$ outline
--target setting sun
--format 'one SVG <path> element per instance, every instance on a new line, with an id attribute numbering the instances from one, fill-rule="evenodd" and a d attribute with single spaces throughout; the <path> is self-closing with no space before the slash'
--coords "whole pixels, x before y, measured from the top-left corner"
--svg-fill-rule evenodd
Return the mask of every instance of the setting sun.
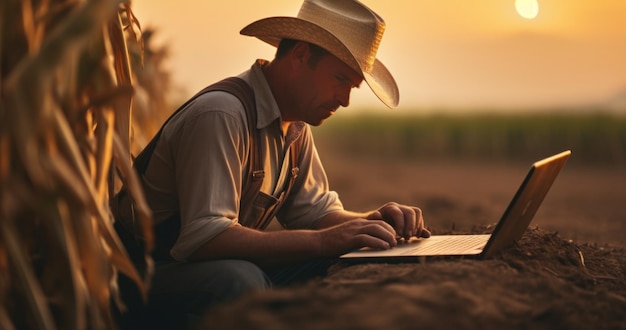
<path id="1" fill-rule="evenodd" d="M 537 0 L 516 0 L 515 2 L 515 6 L 517 11 L 521 17 L 528 19 L 534 19 L 537 15 L 539 10 L 539 6 Z"/>

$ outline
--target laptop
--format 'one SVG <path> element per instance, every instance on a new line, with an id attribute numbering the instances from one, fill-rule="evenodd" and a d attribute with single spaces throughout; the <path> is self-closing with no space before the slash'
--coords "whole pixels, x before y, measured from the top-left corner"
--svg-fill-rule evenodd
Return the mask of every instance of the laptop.
<path id="1" fill-rule="evenodd" d="M 492 256 L 497 252 L 508 247 L 521 238 L 559 173 L 571 155 L 570 149 L 562 152 L 538 161 L 533 164 L 501 218 L 494 230 L 491 234 L 482 235 L 434 235 L 429 238 L 413 238 L 408 241 L 399 243 L 396 247 L 386 250 L 378 250 L 365 248 L 342 255 L 340 259 L 344 261 L 407 261 L 415 258 L 464 256 L 482 259 Z"/>

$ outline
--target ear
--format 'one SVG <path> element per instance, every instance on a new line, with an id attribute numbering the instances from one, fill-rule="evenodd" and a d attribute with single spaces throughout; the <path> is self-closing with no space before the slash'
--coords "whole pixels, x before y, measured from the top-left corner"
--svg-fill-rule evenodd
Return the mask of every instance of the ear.
<path id="1" fill-rule="evenodd" d="M 308 65 L 310 54 L 310 49 L 309 44 L 305 42 L 300 41 L 295 44 L 290 53 L 290 57 L 291 61 L 293 67 L 296 68 L 297 66 Z"/>

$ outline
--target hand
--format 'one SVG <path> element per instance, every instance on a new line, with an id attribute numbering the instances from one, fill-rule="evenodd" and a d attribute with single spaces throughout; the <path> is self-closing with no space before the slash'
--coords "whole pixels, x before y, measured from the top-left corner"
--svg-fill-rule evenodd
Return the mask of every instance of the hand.
<path id="1" fill-rule="evenodd" d="M 321 252 L 322 256 L 333 256 L 365 247 L 376 249 L 389 249 L 397 244 L 396 233 L 392 226 L 382 220 L 367 220 L 362 218 L 350 220 L 334 226 L 320 230 Z"/>
<path id="2" fill-rule="evenodd" d="M 392 202 L 384 205 L 377 210 L 370 213 L 366 218 L 370 220 L 383 220 L 392 225 L 399 236 L 407 240 L 414 236 L 427 238 L 432 234 L 425 227 L 421 209 Z"/>

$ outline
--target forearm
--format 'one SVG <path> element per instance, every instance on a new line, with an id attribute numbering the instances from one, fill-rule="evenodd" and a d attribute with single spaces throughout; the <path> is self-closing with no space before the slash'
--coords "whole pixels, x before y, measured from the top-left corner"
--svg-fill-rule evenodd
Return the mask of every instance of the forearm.
<path id="1" fill-rule="evenodd" d="M 287 230 L 264 232 L 237 225 L 227 229 L 196 250 L 190 257 L 190 261 L 222 259 L 239 259 L 248 260 L 257 264 L 262 267 L 278 266 L 296 262 L 328 257 L 336 257 L 344 253 L 364 247 L 369 247 L 375 249 L 387 249 L 397 243 L 395 230 L 385 221 L 378 219 L 366 219 L 366 216 L 376 217 L 376 213 L 359 213 L 342 211 L 326 215 L 319 224 L 317 230 Z"/>
<path id="2" fill-rule="evenodd" d="M 312 230 L 288 230 L 264 232 L 241 226 L 232 226 L 202 246 L 191 255 L 189 259 L 193 261 L 215 259 L 242 259 L 251 261 L 261 266 L 271 266 L 288 264 L 293 262 L 314 259 L 322 256 L 320 232 Z"/>

